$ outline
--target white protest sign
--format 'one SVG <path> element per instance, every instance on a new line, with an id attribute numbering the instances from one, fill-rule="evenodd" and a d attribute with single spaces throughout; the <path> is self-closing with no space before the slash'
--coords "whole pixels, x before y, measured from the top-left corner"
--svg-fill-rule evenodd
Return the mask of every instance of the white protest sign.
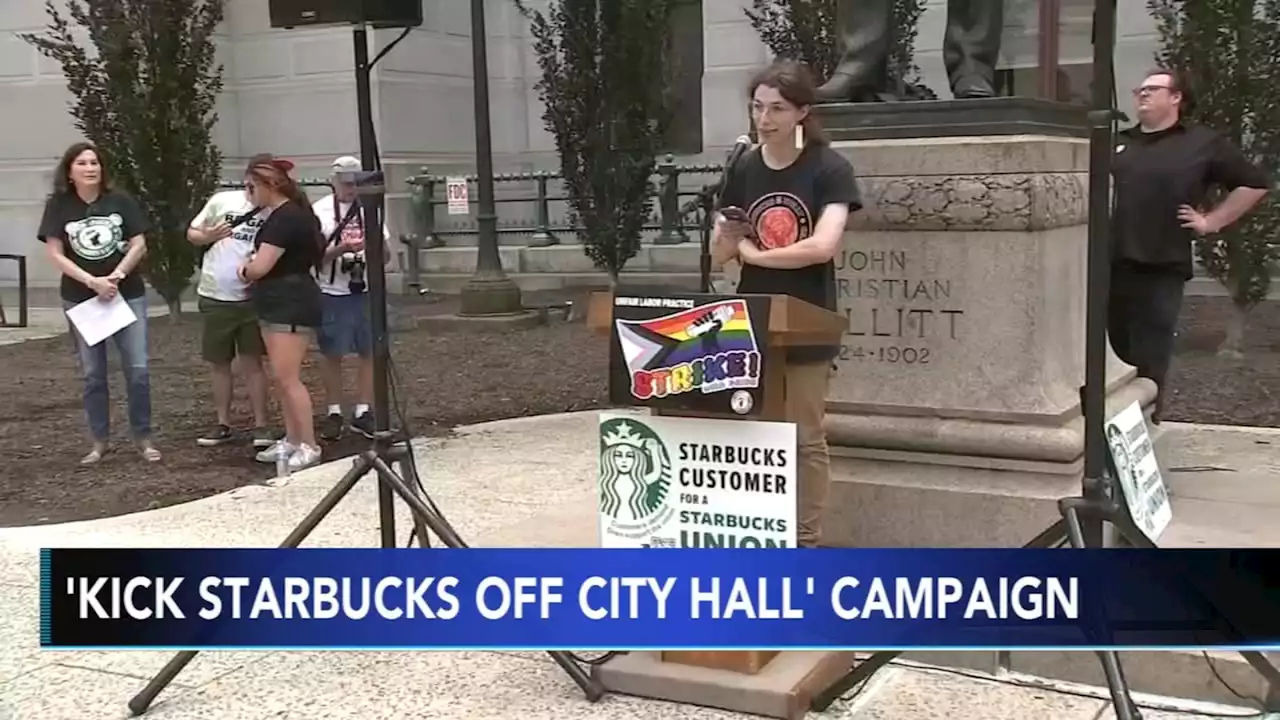
<path id="1" fill-rule="evenodd" d="M 600 546 L 604 548 L 674 547 L 795 548 L 797 540 L 796 425 L 789 423 L 691 418 L 606 412 L 600 415 L 598 481 Z"/>
<path id="2" fill-rule="evenodd" d="M 1140 404 L 1136 401 L 1108 422 L 1105 430 L 1108 444 L 1127 506 L 1136 525 L 1154 544 L 1172 520 L 1172 510 Z"/>
<path id="3" fill-rule="evenodd" d="M 447 177 L 446 182 L 446 191 L 449 215 L 466 215 L 470 213 L 469 192 L 469 183 L 465 177 Z"/>

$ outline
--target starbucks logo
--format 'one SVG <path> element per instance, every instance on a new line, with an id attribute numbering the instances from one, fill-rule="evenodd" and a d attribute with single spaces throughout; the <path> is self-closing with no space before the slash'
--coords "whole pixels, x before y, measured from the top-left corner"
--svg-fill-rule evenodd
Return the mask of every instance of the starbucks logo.
<path id="1" fill-rule="evenodd" d="M 68 223 L 65 228 L 71 249 L 79 256 L 90 261 L 102 260 L 123 249 L 123 217 L 114 213 L 106 217 L 94 216 Z"/>
<path id="2" fill-rule="evenodd" d="M 614 519 L 624 521 L 641 521 L 657 513 L 663 506 L 671 484 L 672 463 L 667 449 L 659 437 L 647 425 L 630 418 L 608 420 L 600 426 L 600 467 L 601 511 Z"/>

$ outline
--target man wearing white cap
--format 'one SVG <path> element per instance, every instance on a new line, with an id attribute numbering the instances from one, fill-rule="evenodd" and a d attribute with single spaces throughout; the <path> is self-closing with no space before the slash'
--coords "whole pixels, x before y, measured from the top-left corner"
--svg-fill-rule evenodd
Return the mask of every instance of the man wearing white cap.
<path id="1" fill-rule="evenodd" d="M 324 257 L 317 271 L 317 278 L 322 294 L 323 321 L 317 338 L 321 354 L 321 372 L 328 403 L 327 417 L 320 423 L 319 436 L 330 441 L 340 438 L 346 422 L 343 406 L 342 362 L 346 356 L 358 357 L 357 394 L 350 421 L 351 427 L 367 436 L 372 436 L 374 425 L 371 412 L 373 376 L 371 327 L 367 293 L 364 221 L 358 202 L 353 174 L 361 171 L 362 163 L 356 157 L 342 156 L 333 161 L 331 180 L 332 193 L 314 202 L 313 209 L 321 224 L 321 230 L 326 242 Z M 384 239 L 389 240 L 391 236 L 383 224 Z"/>

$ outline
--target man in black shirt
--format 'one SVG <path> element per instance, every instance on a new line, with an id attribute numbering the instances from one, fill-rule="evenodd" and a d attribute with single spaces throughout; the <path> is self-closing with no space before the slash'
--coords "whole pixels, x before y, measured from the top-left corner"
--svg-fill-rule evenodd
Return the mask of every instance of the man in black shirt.
<path id="1" fill-rule="evenodd" d="M 732 169 L 721 195 L 722 212 L 714 230 L 713 261 L 718 266 L 735 257 L 743 264 L 737 290 L 742 293 L 785 294 L 833 311 L 838 310 L 833 258 L 840 248 L 849 214 L 862 206 L 851 163 L 827 144 L 809 107 L 816 102 L 816 91 L 807 70 L 795 63 L 783 62 L 764 70 L 751 83 L 751 112 L 762 145 L 743 156 Z M 784 391 L 786 420 L 797 424 L 798 486 L 797 531 L 799 546 L 815 547 L 821 542 L 821 516 L 830 481 L 828 448 L 823 424 L 827 389 L 838 346 L 789 347 Z M 739 217 L 732 221 L 725 213 Z"/>
<path id="2" fill-rule="evenodd" d="M 1115 188 L 1112 221 L 1112 267 L 1108 319 L 1109 338 L 1117 355 L 1156 383 L 1160 392 L 1152 420 L 1159 423 L 1165 395 L 1165 381 L 1173 350 L 1174 337 L 1186 280 L 1193 278 L 1193 236 L 1218 233 L 1241 218 L 1266 195 L 1269 179 L 1220 133 L 1182 120 L 1186 94 L 1178 73 L 1158 69 L 1149 74 L 1135 91 L 1139 125 L 1120 132 L 1113 162 Z M 1213 210 L 1203 211 L 1211 186 L 1230 191 Z"/>

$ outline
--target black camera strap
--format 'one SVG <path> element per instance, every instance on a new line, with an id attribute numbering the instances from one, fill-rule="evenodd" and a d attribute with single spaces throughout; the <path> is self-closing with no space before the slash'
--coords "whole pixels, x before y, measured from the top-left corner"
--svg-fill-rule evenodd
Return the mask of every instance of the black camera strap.
<path id="1" fill-rule="evenodd" d="M 335 195 L 333 199 L 333 215 L 337 224 L 327 240 L 326 247 L 336 245 L 340 240 L 341 234 L 347 225 L 355 220 L 360 210 L 360 203 L 354 200 L 345 215 L 339 219 L 339 209 L 340 205 Z M 334 258 L 331 262 L 329 283 L 335 283 L 337 270 L 340 258 Z"/>
<path id="2" fill-rule="evenodd" d="M 246 222 L 259 214 L 263 208 L 255 206 L 253 209 L 233 219 L 228 223 L 230 228 L 233 229 Z"/>

